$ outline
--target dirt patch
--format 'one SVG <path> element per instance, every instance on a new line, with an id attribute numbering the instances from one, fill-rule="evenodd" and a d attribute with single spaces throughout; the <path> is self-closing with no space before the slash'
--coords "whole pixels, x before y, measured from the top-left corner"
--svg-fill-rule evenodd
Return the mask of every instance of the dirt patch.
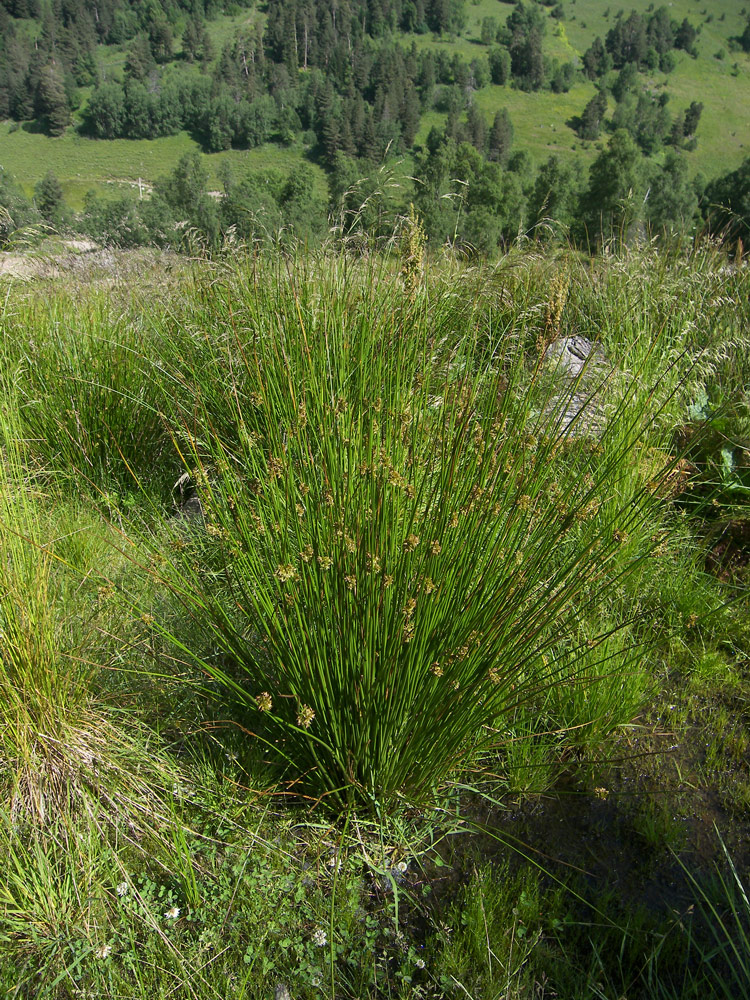
<path id="1" fill-rule="evenodd" d="M 63 246 L 67 249 L 80 252 L 89 252 L 99 249 L 98 244 L 90 240 L 76 239 L 63 240 Z"/>
<path id="2" fill-rule="evenodd" d="M 0 277 L 14 278 L 24 280 L 28 280 L 39 276 L 39 273 L 36 260 L 28 256 L 8 254 L 0 254 Z"/>

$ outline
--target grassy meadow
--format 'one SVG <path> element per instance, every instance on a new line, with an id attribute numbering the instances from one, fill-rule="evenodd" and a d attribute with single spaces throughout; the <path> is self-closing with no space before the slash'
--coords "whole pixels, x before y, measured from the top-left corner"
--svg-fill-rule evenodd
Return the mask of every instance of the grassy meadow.
<path id="1" fill-rule="evenodd" d="M 733 0 L 715 0 L 709 6 L 697 0 L 676 0 L 668 7 L 671 18 L 678 21 L 686 17 L 698 28 L 697 59 L 675 49 L 675 69 L 667 75 L 658 72 L 646 81 L 650 89 L 670 92 L 670 113 L 682 112 L 693 100 L 704 104 L 696 148 L 685 153 L 692 174 L 702 173 L 708 178 L 736 167 L 750 154 L 750 54 L 731 50 L 730 39 L 741 34 L 745 23 L 744 9 Z M 153 140 L 94 140 L 76 133 L 81 110 L 74 116 L 77 123 L 57 138 L 0 121 L 0 167 L 16 178 L 28 196 L 50 169 L 60 181 L 68 205 L 78 212 L 87 191 L 135 190 L 140 177 L 147 185 L 170 172 L 183 154 L 201 150 L 198 142 L 186 133 Z M 475 100 L 490 124 L 497 110 L 507 108 L 514 127 L 514 150 L 528 150 L 536 167 L 553 154 L 577 157 L 587 167 L 607 143 L 606 132 L 597 143 L 581 141 L 567 122 L 579 115 L 595 92 L 593 83 L 581 79 L 566 93 L 525 93 L 512 87 L 489 85 L 476 92 Z M 564 21 L 549 18 L 544 44 L 545 57 L 577 63 L 596 36 L 605 37 L 619 8 L 593 0 L 566 0 Z M 466 24 L 460 35 L 398 34 L 403 45 L 430 48 L 472 60 L 489 51 L 481 42 L 481 23 L 488 16 L 503 24 L 513 6 L 492 0 L 466 4 Z M 200 154 L 217 189 L 219 165 L 227 158 L 239 173 L 248 169 L 278 169 L 287 173 L 302 161 L 309 162 L 310 149 L 298 144 L 291 148 L 268 144 L 256 149 Z M 266 22 L 263 7 L 233 15 L 223 15 L 207 23 L 217 61 L 224 45 L 240 30 Z M 122 75 L 127 46 L 100 46 L 100 71 L 103 77 Z M 424 142 L 431 126 L 444 124 L 447 115 L 431 109 L 422 116 L 417 142 Z M 648 14 L 654 5 L 646 0 L 631 0 L 624 10 Z M 325 173 L 313 162 L 318 192 L 326 195 Z M 28 21 L 28 31 L 39 31 L 39 24 Z M 80 92 L 84 107 L 89 94 L 85 88 Z"/>
<path id="2" fill-rule="evenodd" d="M 151 140 L 94 140 L 68 130 L 63 136 L 52 138 L 40 132 L 29 132 L 3 121 L 0 125 L 0 155 L 3 168 L 16 179 L 29 198 L 33 195 L 35 185 L 51 170 L 60 180 L 66 203 L 75 211 L 82 210 L 86 193 L 92 190 L 102 193 L 139 192 L 139 178 L 143 183 L 143 194 L 147 194 L 154 180 L 169 174 L 183 155 L 200 151 L 200 144 L 186 132 Z M 304 150 L 298 147 L 283 147 L 267 144 L 250 150 L 232 150 L 211 154 L 200 154 L 209 175 L 209 182 L 215 190 L 221 190 L 219 171 L 221 164 L 228 160 L 238 174 L 251 170 L 277 170 L 286 175 L 304 160 Z M 311 164 L 318 195 L 327 196 L 327 186 L 322 168 Z"/>
<path id="3" fill-rule="evenodd" d="M 428 261 L 414 220 L 382 253 L 250 254 L 235 246 L 209 260 L 146 253 L 99 257 L 59 278 L 2 279 L 0 431 L 0 987 L 8 997 L 281 998 L 672 998 L 750 995 L 748 882 L 750 632 L 748 615 L 750 276 L 710 245 L 685 253 L 641 249 L 592 260 L 520 246 L 493 265 L 473 265 L 446 253 Z M 572 336 L 595 344 L 587 364 L 570 375 L 555 360 Z"/>

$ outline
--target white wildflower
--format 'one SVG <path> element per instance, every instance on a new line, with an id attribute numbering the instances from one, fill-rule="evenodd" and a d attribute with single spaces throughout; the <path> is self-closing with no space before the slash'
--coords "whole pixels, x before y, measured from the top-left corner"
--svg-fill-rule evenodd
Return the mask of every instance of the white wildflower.
<path id="1" fill-rule="evenodd" d="M 179 917 L 180 913 L 180 907 L 174 906 L 164 914 L 165 919 L 170 920 L 175 920 Z"/>
<path id="2" fill-rule="evenodd" d="M 128 892 L 129 888 L 127 882 L 124 881 L 119 883 L 116 887 L 116 892 L 119 897 L 124 897 Z"/>
<path id="3" fill-rule="evenodd" d="M 324 947 L 327 943 L 327 936 L 326 931 L 322 928 L 316 928 L 312 935 L 312 940 L 313 944 L 319 947 Z"/>
<path id="4" fill-rule="evenodd" d="M 108 944 L 104 944 L 97 949 L 95 954 L 98 959 L 102 960 L 106 960 L 112 952 L 112 946 Z"/>

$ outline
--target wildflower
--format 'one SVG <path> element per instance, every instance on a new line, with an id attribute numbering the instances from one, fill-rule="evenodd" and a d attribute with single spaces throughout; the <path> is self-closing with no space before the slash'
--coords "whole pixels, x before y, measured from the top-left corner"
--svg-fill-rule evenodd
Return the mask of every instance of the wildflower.
<path id="1" fill-rule="evenodd" d="M 594 790 L 594 795 L 598 798 L 602 800 L 606 800 L 609 796 L 609 790 L 604 787 L 595 787 Z"/>
<path id="2" fill-rule="evenodd" d="M 302 705 L 299 710 L 297 717 L 297 724 L 304 729 L 309 729 L 315 717 L 315 713 L 312 708 L 306 705 Z"/>
<path id="3" fill-rule="evenodd" d="M 290 581 L 295 582 L 299 581 L 300 577 L 298 572 L 292 564 L 282 564 L 277 567 L 274 575 L 280 582 L 285 583 Z"/>
<path id="4" fill-rule="evenodd" d="M 436 556 L 439 555 L 442 550 L 442 548 L 438 540 L 433 540 L 430 546 L 430 550 L 431 554 Z"/>
<path id="5" fill-rule="evenodd" d="M 405 552 L 409 552 L 414 551 L 420 542 L 420 538 L 411 532 L 404 541 L 403 546 Z"/>
<path id="6" fill-rule="evenodd" d="M 124 881 L 119 883 L 116 887 L 116 892 L 119 897 L 124 897 L 128 892 L 129 888 L 127 882 Z"/>
<path id="7" fill-rule="evenodd" d="M 327 936 L 326 931 L 322 928 L 316 928 L 312 935 L 312 943 L 318 947 L 324 947 L 327 943 Z"/>
<path id="8" fill-rule="evenodd" d="M 110 955 L 112 951 L 112 946 L 108 944 L 104 944 L 96 950 L 96 957 L 101 960 L 106 960 Z"/>
<path id="9" fill-rule="evenodd" d="M 322 570 L 326 571 L 330 569 L 333 563 L 332 557 L 323 555 L 318 555 L 318 562 Z"/>
<path id="10" fill-rule="evenodd" d="M 269 692 L 263 690 L 255 699 L 258 710 L 262 712 L 267 712 L 272 710 L 272 698 Z"/>
<path id="11" fill-rule="evenodd" d="M 402 874 L 406 872 L 408 868 L 407 862 L 402 860 L 398 862 L 395 866 L 396 870 Z"/>
<path id="12" fill-rule="evenodd" d="M 422 958 L 418 958 L 415 960 L 415 964 L 416 968 L 420 969 L 424 969 L 425 967 L 425 962 Z"/>
<path id="13" fill-rule="evenodd" d="M 170 920 L 177 920 L 180 914 L 180 908 L 176 906 L 172 906 L 164 915 L 165 919 Z"/>

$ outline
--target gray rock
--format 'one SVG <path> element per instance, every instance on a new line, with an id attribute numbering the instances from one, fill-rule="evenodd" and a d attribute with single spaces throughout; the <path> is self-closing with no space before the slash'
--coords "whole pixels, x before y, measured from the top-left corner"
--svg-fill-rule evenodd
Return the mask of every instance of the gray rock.
<path id="1" fill-rule="evenodd" d="M 192 482 L 189 473 L 185 472 L 178 479 L 172 487 L 175 509 L 174 516 L 196 524 L 204 525 L 205 521 L 203 508 L 196 487 Z"/>
<path id="2" fill-rule="evenodd" d="M 581 336 L 570 336 L 553 341 L 547 348 L 544 355 L 545 364 L 554 371 L 556 375 L 572 378 L 587 377 L 604 374 L 611 366 L 600 346 Z"/>
<path id="3" fill-rule="evenodd" d="M 602 437 L 611 406 L 607 402 L 606 391 L 612 380 L 614 369 L 601 347 L 580 335 L 554 340 L 546 349 L 543 360 L 543 370 L 552 379 L 553 387 L 551 394 L 540 415 L 540 422 L 562 436 L 577 437 Z"/>

